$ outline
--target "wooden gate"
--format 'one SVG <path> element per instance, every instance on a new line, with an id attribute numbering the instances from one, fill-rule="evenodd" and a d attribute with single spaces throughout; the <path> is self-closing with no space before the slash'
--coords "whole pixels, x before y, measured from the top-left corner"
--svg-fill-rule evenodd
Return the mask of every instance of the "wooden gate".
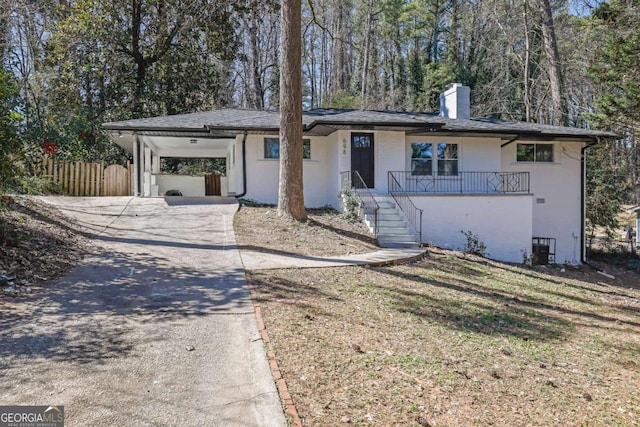
<path id="1" fill-rule="evenodd" d="M 205 175 L 205 196 L 221 196 L 221 184 L 220 175 L 214 174 Z"/>
<path id="2" fill-rule="evenodd" d="M 104 171 L 104 196 L 126 196 L 131 194 L 130 189 L 130 171 L 119 165 L 109 165 Z"/>

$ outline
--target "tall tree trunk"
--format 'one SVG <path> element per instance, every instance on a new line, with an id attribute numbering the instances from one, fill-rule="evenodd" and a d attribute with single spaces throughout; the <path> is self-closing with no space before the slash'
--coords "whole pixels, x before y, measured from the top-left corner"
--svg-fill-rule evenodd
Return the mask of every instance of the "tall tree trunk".
<path id="1" fill-rule="evenodd" d="M 131 54 L 136 64 L 136 72 L 134 96 L 132 101 L 133 107 L 133 118 L 138 118 L 142 117 L 143 109 L 143 98 L 146 75 L 147 68 L 145 59 L 140 49 L 140 43 L 142 19 L 142 5 L 141 1 L 134 0 L 132 3 L 131 26 Z"/>
<path id="2" fill-rule="evenodd" d="M 280 165 L 278 211 L 279 216 L 301 221 L 306 220 L 306 213 L 304 205 L 303 180 L 303 151 L 302 108 L 301 31 L 301 0 L 282 0 L 281 7 L 281 50 L 280 87 Z"/>
<path id="3" fill-rule="evenodd" d="M 543 19 L 542 25 L 545 53 L 549 63 L 548 73 L 549 75 L 552 104 L 552 124 L 557 125 L 566 125 L 568 121 L 567 109 L 563 94 L 563 88 L 559 54 L 553 19 L 552 8 L 549 0 L 539 0 Z"/>
<path id="4" fill-rule="evenodd" d="M 251 98 L 252 108 L 260 110 L 264 110 L 264 91 L 262 79 L 261 60 L 261 54 L 258 39 L 258 25 L 263 24 L 259 22 L 258 14 L 255 8 L 252 14 L 249 29 L 249 38 L 251 49 L 250 65 L 252 80 L 252 93 Z"/>
<path id="5" fill-rule="evenodd" d="M 347 49 L 347 45 L 350 38 L 349 30 L 350 8 L 350 4 L 344 0 L 341 0 L 336 3 L 334 22 L 335 36 L 332 42 L 332 59 L 331 82 L 330 90 L 332 97 L 340 92 L 346 92 L 349 90 L 350 78 L 350 74 L 348 65 L 349 59 Z"/>
<path id="6" fill-rule="evenodd" d="M 360 92 L 361 102 L 361 108 L 367 108 L 369 68 L 370 64 L 369 64 L 371 52 L 370 51 L 372 33 L 373 21 L 373 9 L 374 1 L 370 0 L 368 6 L 368 10 L 365 25 L 365 37 L 363 51 L 363 55 L 361 75 L 361 88 Z"/>
<path id="7" fill-rule="evenodd" d="M 528 5 L 526 1 L 523 4 L 524 32 L 525 41 L 524 64 L 524 76 L 523 80 L 524 86 L 524 95 L 525 117 L 525 122 L 531 122 L 532 115 L 531 96 L 530 66 L 531 64 L 531 47 L 529 31 L 529 20 Z"/>

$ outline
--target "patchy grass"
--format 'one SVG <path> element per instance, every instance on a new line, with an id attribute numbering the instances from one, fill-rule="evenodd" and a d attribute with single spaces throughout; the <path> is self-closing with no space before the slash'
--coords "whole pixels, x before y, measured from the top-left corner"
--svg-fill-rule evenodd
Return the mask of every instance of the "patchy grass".
<path id="1" fill-rule="evenodd" d="M 640 426 L 640 282 L 636 273 L 616 271 L 626 275 L 610 281 L 587 267 L 578 269 L 572 267 L 528 268 L 504 264 L 454 252 L 432 249 L 424 259 L 412 264 L 371 268 L 351 267 L 321 269 L 251 272 L 262 310 L 278 361 L 305 426 L 350 425 L 510 426 Z"/>
<path id="2" fill-rule="evenodd" d="M 375 239 L 363 223 L 348 220 L 331 208 L 315 209 L 307 209 L 308 221 L 301 223 L 281 219 L 277 215 L 277 207 L 260 205 L 252 206 L 242 205 L 240 209 L 234 218 L 234 227 L 237 241 L 240 249 L 262 252 L 291 253 L 307 256 L 336 256 L 370 252 L 377 249 Z"/>

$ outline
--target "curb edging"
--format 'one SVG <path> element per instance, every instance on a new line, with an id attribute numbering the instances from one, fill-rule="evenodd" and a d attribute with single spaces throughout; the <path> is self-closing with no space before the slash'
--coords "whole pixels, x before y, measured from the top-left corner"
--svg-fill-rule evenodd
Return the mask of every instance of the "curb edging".
<path id="1" fill-rule="evenodd" d="M 257 295 L 251 274 L 245 271 L 245 274 L 252 301 L 260 335 L 266 347 L 266 354 L 270 370 L 286 413 L 289 417 L 293 425 L 297 427 L 302 427 L 302 423 L 298 414 L 297 409 L 290 394 L 285 380 L 279 367 L 272 344 L 271 342 L 262 317 L 261 308 L 257 300 Z"/>

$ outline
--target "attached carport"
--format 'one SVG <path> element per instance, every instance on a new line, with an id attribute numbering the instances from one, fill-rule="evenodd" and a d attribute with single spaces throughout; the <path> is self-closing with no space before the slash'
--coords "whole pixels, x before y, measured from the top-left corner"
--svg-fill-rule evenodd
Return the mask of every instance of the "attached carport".
<path id="1" fill-rule="evenodd" d="M 229 170 L 232 157 L 232 151 L 237 138 L 236 134 L 220 135 L 213 135 L 203 129 L 201 132 L 170 130 L 165 131 L 147 130 L 134 130 L 128 129 L 114 130 L 110 129 L 111 139 L 122 148 L 133 155 L 133 167 L 134 195 L 149 197 L 165 195 L 168 190 L 179 190 L 184 196 L 227 195 L 234 192 L 233 183 L 225 176 L 220 177 L 219 194 L 210 194 L 205 184 L 206 178 L 201 176 L 163 174 L 161 170 L 161 158 L 220 158 L 225 159 L 226 170 Z"/>
<path id="2" fill-rule="evenodd" d="M 246 181 L 245 146 L 247 134 L 278 134 L 280 115 L 275 111 L 260 111 L 233 109 L 221 110 L 145 118 L 106 123 L 101 126 L 109 133 L 112 141 L 133 155 L 134 195 L 145 196 L 163 195 L 162 191 L 164 187 L 163 178 L 159 177 L 160 161 L 163 157 L 198 158 L 225 158 L 226 176 L 221 181 L 221 195 L 243 196 L 246 192 Z M 205 195 L 204 190 L 191 187 L 191 182 L 201 186 L 204 180 L 194 180 L 195 177 L 185 176 L 180 184 L 192 189 L 186 193 L 180 188 L 170 188 L 181 190 L 183 195 L 198 196 Z"/>

